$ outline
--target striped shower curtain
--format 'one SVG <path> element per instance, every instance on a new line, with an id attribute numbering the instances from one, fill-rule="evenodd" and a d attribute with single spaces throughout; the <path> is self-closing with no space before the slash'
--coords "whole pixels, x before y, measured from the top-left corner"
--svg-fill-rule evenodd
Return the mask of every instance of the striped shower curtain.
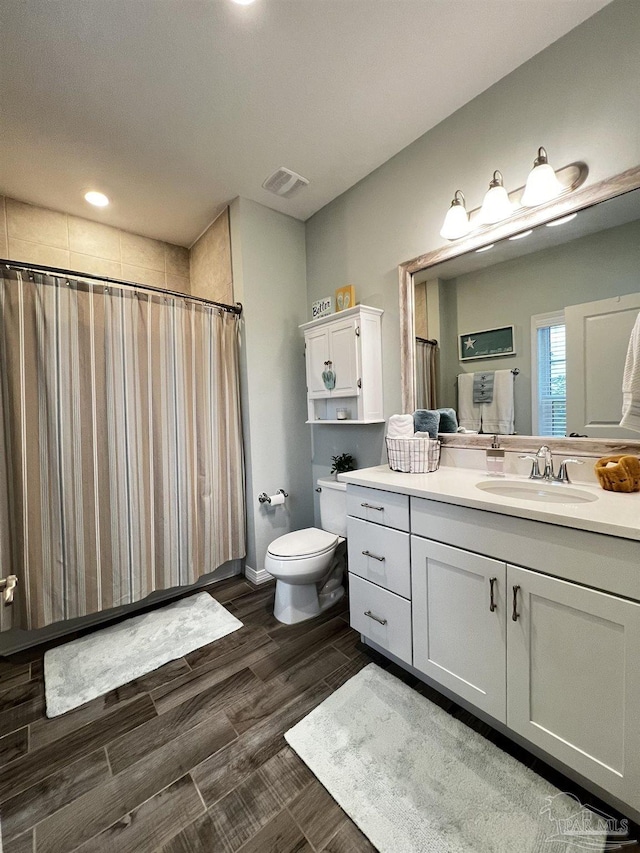
<path id="1" fill-rule="evenodd" d="M 437 375 L 436 368 L 437 346 L 436 342 L 417 337 L 415 343 L 416 373 L 416 408 L 431 409 L 437 408 Z"/>
<path id="2" fill-rule="evenodd" d="M 185 298 L 37 274 L 4 271 L 0 278 L 0 576 L 18 575 L 14 606 L 2 608 L 2 626 L 30 629 L 137 601 L 156 590 L 192 584 L 198 577 L 245 553 L 244 483 L 238 379 L 237 316 Z"/>

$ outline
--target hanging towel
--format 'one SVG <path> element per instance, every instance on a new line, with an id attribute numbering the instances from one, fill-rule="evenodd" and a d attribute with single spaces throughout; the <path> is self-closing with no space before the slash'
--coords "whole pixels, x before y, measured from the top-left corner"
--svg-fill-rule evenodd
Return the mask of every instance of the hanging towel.
<path id="1" fill-rule="evenodd" d="M 483 403 L 493 403 L 494 383 L 495 371 L 477 372 L 473 374 L 474 378 L 473 383 L 473 400 L 474 404 Z"/>
<path id="2" fill-rule="evenodd" d="M 470 373 L 463 373 L 458 375 L 458 405 L 457 409 L 459 425 L 468 430 L 479 432 L 481 425 L 481 414 L 482 408 L 481 404 L 474 404 L 473 399 L 473 392 L 474 374 Z"/>
<path id="3" fill-rule="evenodd" d="M 458 430 L 458 423 L 456 413 L 453 408 L 441 408 L 436 410 L 440 415 L 439 433 L 456 433 Z"/>
<path id="4" fill-rule="evenodd" d="M 438 435 L 440 422 L 440 412 L 433 410 L 419 409 L 414 412 L 413 419 L 414 427 L 416 433 L 428 433 L 431 438 L 436 439 Z"/>
<path id="5" fill-rule="evenodd" d="M 488 404 L 481 404 L 482 432 L 509 435 L 513 434 L 515 430 L 514 379 L 514 373 L 510 369 L 495 371 L 493 401 Z"/>
<path id="6" fill-rule="evenodd" d="M 620 426 L 640 432 L 640 315 L 639 313 L 632 331 L 629 343 L 624 370 L 622 388 L 623 395 L 622 416 Z"/>
<path id="7" fill-rule="evenodd" d="M 391 416 L 390 415 L 387 432 L 387 436 L 390 438 L 413 437 L 414 433 L 414 421 L 413 416 L 409 414 L 403 415 L 396 414 Z"/>

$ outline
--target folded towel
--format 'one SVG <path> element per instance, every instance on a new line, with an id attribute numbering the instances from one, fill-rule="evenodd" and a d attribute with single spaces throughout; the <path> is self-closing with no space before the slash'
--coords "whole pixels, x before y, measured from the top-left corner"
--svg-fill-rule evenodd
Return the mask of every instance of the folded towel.
<path id="1" fill-rule="evenodd" d="M 423 409 L 419 409 L 414 412 L 413 419 L 415 432 L 428 433 L 431 438 L 437 438 L 439 429 L 440 419 L 440 412 L 438 411 Z"/>
<path id="2" fill-rule="evenodd" d="M 393 414 L 389 419 L 387 434 L 388 438 L 412 437 L 414 433 L 414 420 L 412 415 L 408 414 L 403 415 Z"/>
<path id="3" fill-rule="evenodd" d="M 459 425 L 465 429 L 477 432 L 481 426 L 481 419 L 482 405 L 473 403 L 473 390 L 474 374 L 470 373 L 463 373 L 458 375 L 458 405 L 457 409 Z"/>
<path id="4" fill-rule="evenodd" d="M 631 334 L 625 364 L 622 388 L 623 394 L 622 417 L 620 426 L 636 431 L 640 431 L 640 313 L 637 318 Z"/>
<path id="5" fill-rule="evenodd" d="M 514 394 L 514 375 L 510 369 L 494 371 L 494 390 L 492 404 L 481 404 L 482 433 L 510 435 L 515 433 L 514 421 L 515 417 Z"/>
<path id="6" fill-rule="evenodd" d="M 488 372 L 477 372 L 473 374 L 473 400 L 474 404 L 485 403 L 493 403 L 495 370 Z"/>
<path id="7" fill-rule="evenodd" d="M 436 411 L 440 414 L 439 432 L 444 433 L 456 433 L 458 430 L 458 424 L 456 412 L 453 408 L 441 408 Z"/>

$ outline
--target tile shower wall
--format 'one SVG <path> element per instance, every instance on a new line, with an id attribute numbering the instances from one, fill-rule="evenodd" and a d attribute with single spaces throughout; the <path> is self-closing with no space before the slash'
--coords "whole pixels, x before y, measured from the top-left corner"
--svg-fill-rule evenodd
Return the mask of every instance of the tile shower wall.
<path id="1" fill-rule="evenodd" d="M 0 257 L 112 277 L 182 292 L 190 292 L 189 263 L 189 249 L 137 235 L 94 221 L 35 206 L 10 198 L 0 197 Z"/>
<path id="2" fill-rule="evenodd" d="M 229 304 L 234 303 L 234 297 L 229 217 L 229 208 L 226 208 L 198 239 L 191 248 L 190 257 L 191 294 L 202 298 Z"/>

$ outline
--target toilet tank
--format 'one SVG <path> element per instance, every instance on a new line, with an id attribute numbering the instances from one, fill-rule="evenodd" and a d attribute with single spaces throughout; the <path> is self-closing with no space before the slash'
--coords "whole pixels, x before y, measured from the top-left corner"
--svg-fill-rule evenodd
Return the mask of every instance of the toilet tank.
<path id="1" fill-rule="evenodd" d="M 320 525 L 323 530 L 346 538 L 347 515 L 346 506 L 346 483 L 336 481 L 330 477 L 317 479 L 317 485 L 320 489 L 319 497 L 320 513 Z"/>

